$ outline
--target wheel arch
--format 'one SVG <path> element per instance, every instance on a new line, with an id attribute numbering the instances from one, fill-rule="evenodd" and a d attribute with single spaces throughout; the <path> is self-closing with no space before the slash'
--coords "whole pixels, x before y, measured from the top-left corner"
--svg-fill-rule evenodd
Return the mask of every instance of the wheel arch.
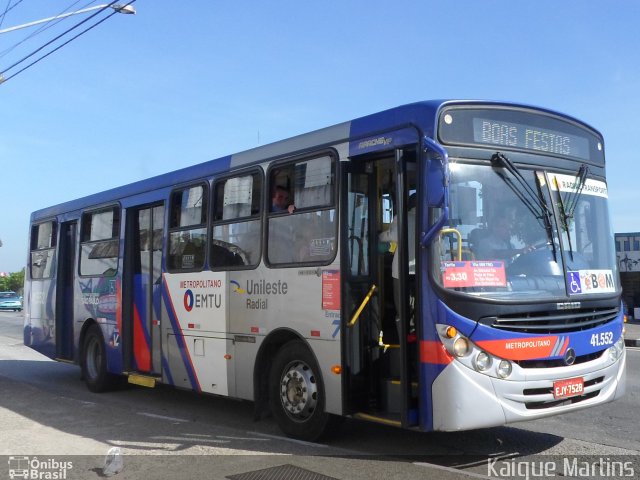
<path id="1" fill-rule="evenodd" d="M 255 408 L 254 414 L 256 420 L 264 417 L 270 415 L 269 400 L 269 372 L 272 361 L 279 350 L 287 343 L 294 340 L 302 341 L 316 361 L 318 360 L 307 340 L 297 332 L 289 328 L 280 328 L 270 333 L 261 344 L 255 361 L 253 373 L 254 396 Z"/>
<path id="2" fill-rule="evenodd" d="M 78 342 L 78 348 L 76 349 L 77 355 L 77 363 L 81 366 L 84 356 L 85 338 L 87 333 L 92 326 L 96 325 L 102 333 L 102 329 L 96 320 L 92 318 L 87 318 L 84 322 L 80 331 Z M 104 341 L 104 334 L 103 339 Z"/>

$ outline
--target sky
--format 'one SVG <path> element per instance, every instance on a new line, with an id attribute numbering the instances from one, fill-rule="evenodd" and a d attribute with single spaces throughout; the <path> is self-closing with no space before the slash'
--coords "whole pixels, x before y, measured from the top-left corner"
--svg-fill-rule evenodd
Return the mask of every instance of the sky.
<path id="1" fill-rule="evenodd" d="M 408 103 L 431 99 L 479 99 L 521 102 L 553 109 L 586 121 L 604 135 L 611 213 L 615 232 L 640 232 L 640 156 L 634 142 L 639 141 L 640 83 L 640 2 L 636 0 L 385 0 L 277 0 L 193 1 L 139 0 L 134 3 L 136 15 L 115 15 L 38 63 L 11 78 L 28 61 L 6 71 L 7 81 L 0 86 L 0 272 L 19 272 L 27 261 L 29 215 L 34 210 Z M 0 30 L 103 2 L 63 0 L 0 0 L 0 15 L 15 4 L 2 18 Z M 37 27 L 0 34 L 0 73 L 57 35 L 88 17 L 90 13 L 68 17 L 65 21 L 23 42 Z"/>

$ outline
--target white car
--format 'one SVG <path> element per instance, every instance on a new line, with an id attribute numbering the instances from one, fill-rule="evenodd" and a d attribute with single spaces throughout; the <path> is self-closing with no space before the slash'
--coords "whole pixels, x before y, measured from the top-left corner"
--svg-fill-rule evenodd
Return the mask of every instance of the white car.
<path id="1" fill-rule="evenodd" d="M 14 292 L 0 292 L 0 310 L 10 310 L 20 312 L 23 307 L 21 298 Z"/>

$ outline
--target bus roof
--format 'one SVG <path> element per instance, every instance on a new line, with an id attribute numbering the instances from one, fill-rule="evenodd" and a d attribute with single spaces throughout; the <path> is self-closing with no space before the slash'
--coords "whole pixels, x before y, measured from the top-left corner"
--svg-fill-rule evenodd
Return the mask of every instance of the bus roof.
<path id="1" fill-rule="evenodd" d="M 213 176 L 234 169 L 248 166 L 280 157 L 297 155 L 313 150 L 343 142 L 363 139 L 385 132 L 407 128 L 417 128 L 419 134 L 433 137 L 438 111 L 445 106 L 460 104 L 531 108 L 542 112 L 549 113 L 586 126 L 597 133 L 594 129 L 574 118 L 553 111 L 527 105 L 502 102 L 471 100 L 429 100 L 400 106 L 321 129 L 306 133 L 231 155 L 225 156 L 87 196 L 35 211 L 31 216 L 31 221 L 36 222 L 53 216 L 86 208 L 108 204 L 124 198 Z"/>

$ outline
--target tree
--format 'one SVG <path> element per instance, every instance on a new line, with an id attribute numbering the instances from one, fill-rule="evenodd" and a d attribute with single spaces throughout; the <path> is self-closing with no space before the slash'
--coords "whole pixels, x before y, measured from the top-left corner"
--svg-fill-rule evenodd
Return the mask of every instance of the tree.
<path id="1" fill-rule="evenodd" d="M 21 293 L 24 285 L 25 269 L 19 272 L 11 273 L 7 276 L 3 277 L 0 277 L 0 291 L 13 291 Z"/>

